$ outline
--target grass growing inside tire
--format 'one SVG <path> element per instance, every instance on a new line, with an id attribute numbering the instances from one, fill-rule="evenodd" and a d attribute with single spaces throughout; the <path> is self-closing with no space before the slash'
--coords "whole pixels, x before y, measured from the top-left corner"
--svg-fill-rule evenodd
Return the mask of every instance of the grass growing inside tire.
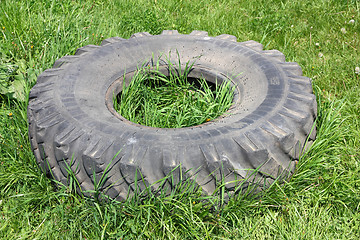
<path id="1" fill-rule="evenodd" d="M 136 72 L 128 86 L 123 85 L 122 93 L 121 91 L 114 100 L 114 108 L 122 116 L 130 121 L 135 123 L 152 127 L 165 128 L 178 128 L 194 126 L 213 120 L 225 113 L 229 109 L 232 104 L 234 93 L 234 88 L 229 81 L 218 84 L 213 84 L 209 83 L 203 78 L 198 79 L 187 77 L 194 64 L 187 63 L 184 70 L 181 70 L 181 63 L 177 69 L 168 61 L 169 71 L 168 76 L 159 71 L 159 63 L 153 68 L 143 66 Z"/>

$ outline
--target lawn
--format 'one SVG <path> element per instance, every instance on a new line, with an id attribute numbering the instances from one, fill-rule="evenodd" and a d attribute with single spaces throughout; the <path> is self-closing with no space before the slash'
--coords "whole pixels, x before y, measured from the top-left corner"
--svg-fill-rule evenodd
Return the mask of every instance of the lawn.
<path id="1" fill-rule="evenodd" d="M 0 0 L 0 7 L 0 229 L 0 239 L 235 239 L 360 239 L 360 118 L 360 2 L 356 0 L 254 0 L 250 1 L 228 0 L 133 0 L 85 0 L 81 1 L 65 0 L 60 1 L 42 0 Z M 65 55 L 74 54 L 77 48 L 90 44 L 100 44 L 103 39 L 115 36 L 129 38 L 133 33 L 145 31 L 155 35 L 167 29 L 175 29 L 184 35 L 196 30 L 207 31 L 211 37 L 226 33 L 236 36 L 239 41 L 254 40 L 263 44 L 265 49 L 277 49 L 285 54 L 287 61 L 298 62 L 303 70 L 303 74 L 311 78 L 318 103 L 317 138 L 311 148 L 303 155 L 291 180 L 282 184 L 275 183 L 260 195 L 246 195 L 232 196 L 227 204 L 217 197 L 204 197 L 198 189 L 188 188 L 168 196 L 134 197 L 125 202 L 101 202 L 79 196 L 74 192 L 74 186 L 61 186 L 55 191 L 54 182 L 46 177 L 38 167 L 31 151 L 27 134 L 27 94 L 41 72 L 51 67 L 55 60 Z"/>

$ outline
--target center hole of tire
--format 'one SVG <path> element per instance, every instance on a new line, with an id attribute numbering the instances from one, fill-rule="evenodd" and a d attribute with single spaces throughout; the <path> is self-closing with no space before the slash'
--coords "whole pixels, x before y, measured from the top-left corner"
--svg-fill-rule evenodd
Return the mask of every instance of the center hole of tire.
<path id="1" fill-rule="evenodd" d="M 197 126 L 211 121 L 223 115 L 228 111 L 238 94 L 233 83 L 228 78 L 203 69 L 198 69 L 194 68 L 189 71 L 186 69 L 175 69 L 169 70 L 168 66 L 163 66 L 155 70 L 150 68 L 142 68 L 136 71 L 126 74 L 122 78 L 118 79 L 117 91 L 114 91 L 113 103 L 113 107 L 117 114 L 131 122 L 145 126 L 160 128 L 177 128 Z"/>

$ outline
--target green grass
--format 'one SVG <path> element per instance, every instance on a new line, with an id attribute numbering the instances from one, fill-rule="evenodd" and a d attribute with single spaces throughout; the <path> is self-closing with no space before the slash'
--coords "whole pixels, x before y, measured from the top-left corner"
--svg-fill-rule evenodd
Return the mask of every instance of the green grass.
<path id="1" fill-rule="evenodd" d="M 114 100 L 114 108 L 120 115 L 134 123 L 141 124 L 146 126 L 162 128 L 179 128 L 199 125 L 212 120 L 220 116 L 228 110 L 232 104 L 235 89 L 231 87 L 230 81 L 217 84 L 212 88 L 210 84 L 203 78 L 193 79 L 188 76 L 195 62 L 187 62 L 183 70 L 180 61 L 176 67 L 169 61 L 167 61 L 168 76 L 160 71 L 158 59 L 155 67 L 151 69 L 145 66 L 141 66 L 132 78 L 128 86 L 124 83 L 127 81 L 125 75 L 123 81 L 123 89 Z"/>
<path id="2" fill-rule="evenodd" d="M 70 1 L 18 1 L 2 0 L 0 6 L 0 83 L 2 96 L 0 114 L 0 239 L 237 239 L 360 239 L 360 75 L 355 73 L 355 67 L 360 66 L 359 48 L 360 44 L 360 3 L 355 0 L 297 0 L 291 1 L 269 0 L 239 1 L 232 0 L 182 1 L 169 0 L 141 1 Z M 300 64 L 305 75 L 312 78 L 318 102 L 317 138 L 312 147 L 300 160 L 296 172 L 288 183 L 281 185 L 275 184 L 260 196 L 239 196 L 231 198 L 228 204 L 223 205 L 218 197 L 203 198 L 198 190 L 190 188 L 178 191 L 167 197 L 161 196 L 135 197 L 124 203 L 101 202 L 77 196 L 72 188 L 62 187 L 54 192 L 54 185 L 39 169 L 31 152 L 27 136 L 26 103 L 20 96 L 26 95 L 40 72 L 50 67 L 56 59 L 67 54 L 73 54 L 77 48 L 89 44 L 99 44 L 102 39 L 114 36 L 128 38 L 132 33 L 142 31 L 158 34 L 165 29 L 176 29 L 185 35 L 193 30 L 206 30 L 212 37 L 224 33 L 235 35 L 241 41 L 252 39 L 260 42 L 268 49 L 277 49 L 283 52 L 289 61 L 295 61 Z M 355 22 L 349 23 L 352 18 Z"/>

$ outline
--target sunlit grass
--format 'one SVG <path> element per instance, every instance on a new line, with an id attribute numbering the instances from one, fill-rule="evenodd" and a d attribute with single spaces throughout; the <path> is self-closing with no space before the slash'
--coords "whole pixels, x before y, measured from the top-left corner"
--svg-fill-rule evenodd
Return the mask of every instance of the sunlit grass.
<path id="1" fill-rule="evenodd" d="M 195 79 L 189 77 L 189 72 L 193 70 L 194 63 L 187 62 L 183 70 L 180 62 L 176 68 L 169 60 L 167 64 L 169 76 L 166 75 L 159 70 L 159 63 L 152 69 L 145 66 L 140 67 L 130 81 L 129 87 L 124 84 L 121 92 L 114 100 L 114 107 L 121 115 L 130 121 L 139 124 L 152 127 L 165 128 L 177 128 L 195 126 L 215 119 L 228 110 L 232 103 L 235 88 L 230 86 L 230 81 L 211 85 L 203 78 Z"/>

